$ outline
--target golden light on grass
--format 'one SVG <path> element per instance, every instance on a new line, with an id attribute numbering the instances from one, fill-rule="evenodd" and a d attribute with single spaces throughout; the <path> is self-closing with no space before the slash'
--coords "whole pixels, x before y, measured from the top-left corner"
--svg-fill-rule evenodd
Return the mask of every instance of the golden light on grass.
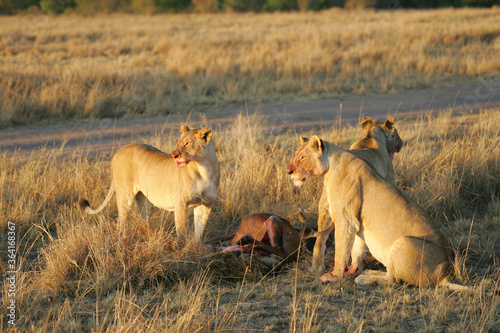
<path id="1" fill-rule="evenodd" d="M 131 215 L 127 238 L 120 240 L 116 232 L 116 208 L 113 203 L 98 216 L 83 216 L 75 205 L 79 196 L 84 195 L 97 203 L 104 198 L 110 181 L 109 154 L 93 156 L 77 152 L 64 156 L 60 150 L 43 149 L 25 158 L 10 157 L 5 154 L 0 157 L 0 211 L 5 220 L 1 221 L 0 230 L 5 230 L 6 220 L 15 221 L 19 231 L 19 253 L 22 259 L 18 268 L 18 328 L 25 331 L 82 330 L 107 331 L 230 331 L 249 330 L 294 331 L 379 329 L 384 330 L 438 330 L 449 327 L 460 332 L 476 326 L 486 330 L 498 327 L 499 298 L 480 295 L 466 295 L 433 288 L 418 288 L 396 284 L 384 287 L 357 288 L 350 279 L 331 286 L 322 285 L 308 272 L 312 255 L 304 249 L 298 263 L 276 276 L 270 275 L 263 279 L 258 268 L 189 247 L 176 248 L 171 215 L 156 211 L 147 222 L 138 213 Z M 412 120 L 396 119 L 396 125 L 406 145 L 393 161 L 399 186 L 428 210 L 451 242 L 456 256 L 457 281 L 482 290 L 496 290 L 500 274 L 497 241 L 499 237 L 500 149 L 499 139 L 500 113 L 499 109 L 473 114 L 453 115 L 449 112 Z M 207 238 L 223 234 L 235 228 L 244 214 L 266 211 L 289 218 L 296 226 L 300 225 L 293 213 L 299 207 L 306 207 L 309 220 L 315 221 L 321 182 L 310 182 L 297 195 L 292 192 L 292 184 L 285 171 L 293 151 L 298 146 L 296 133 L 268 134 L 259 129 L 259 115 L 239 116 L 233 123 L 216 131 L 214 137 L 222 173 L 219 197 L 207 226 Z M 348 147 L 352 139 L 362 135 L 358 126 L 341 129 L 324 128 L 316 134 L 343 147 Z M 169 152 L 175 145 L 176 134 L 160 133 L 145 140 Z M 332 247 L 327 250 L 327 265 L 333 265 Z M 4 297 L 2 308 L 8 306 Z"/>
<path id="2" fill-rule="evenodd" d="M 107 118 L 212 110 L 246 103 L 254 105 L 267 101 L 320 98 L 349 94 L 371 94 L 473 82 L 479 75 L 485 81 L 500 79 L 500 9 L 475 9 L 405 10 L 390 12 L 331 10 L 320 12 L 263 14 L 118 15 L 83 17 L 69 15 L 0 17 L 0 127 L 23 124 L 36 124 L 45 119 Z M 65 331 L 224 332 L 249 330 L 302 332 L 379 330 L 384 331 L 491 331 L 500 326 L 498 296 L 468 295 L 431 288 L 417 288 L 399 284 L 361 289 L 348 279 L 337 285 L 322 285 L 308 270 L 312 255 L 304 248 L 298 261 L 279 274 L 263 276 L 256 261 L 246 265 L 235 258 L 175 245 L 173 215 L 156 209 L 147 221 L 136 212 L 131 214 L 125 240 L 117 236 L 115 202 L 95 217 L 83 216 L 75 202 L 82 196 L 101 203 L 110 183 L 110 161 L 113 151 L 97 154 L 78 148 L 70 154 L 44 147 L 27 156 L 0 155 L 0 267 L 6 272 L 5 247 L 7 220 L 16 223 L 18 272 L 16 278 L 17 329 L 26 332 Z M 500 256 L 497 243 L 500 236 L 500 109 L 458 114 L 452 109 L 414 119 L 396 119 L 396 126 L 406 146 L 393 159 L 398 186 L 427 210 L 453 245 L 457 281 L 487 292 L 500 289 Z M 221 166 L 221 182 L 218 198 L 207 226 L 205 238 L 219 236 L 235 229 L 243 215 L 267 211 L 287 218 L 296 226 L 300 226 L 295 211 L 305 207 L 310 222 L 316 220 L 321 181 L 311 179 L 298 194 L 285 171 L 297 144 L 297 136 L 315 134 L 346 149 L 362 133 L 359 127 L 324 128 L 313 133 L 264 132 L 260 126 L 264 119 L 257 114 L 237 116 L 232 123 L 217 127 L 213 138 Z M 143 140 L 169 153 L 177 143 L 177 133 L 159 132 Z M 327 248 L 327 265 L 333 265 L 333 248 Z M 8 297 L 2 297 L 2 314 L 8 307 Z M 1 315 L 1 329 L 12 329 Z M 2 284 L 2 296 L 8 293 L 8 284 Z"/>
<path id="3" fill-rule="evenodd" d="M 141 16 L 120 14 L 108 16 L 81 17 L 75 16 L 47 17 L 3 17 L 0 21 L 0 126 L 32 123 L 49 118 L 63 119 L 167 114 L 171 112 L 208 111 L 246 102 L 255 105 L 268 100 L 316 98 L 353 94 L 368 94 L 460 84 L 482 77 L 488 80 L 498 80 L 500 76 L 500 9 L 446 9 L 422 11 L 407 10 L 388 12 L 332 10 L 308 13 L 177 15 Z"/>

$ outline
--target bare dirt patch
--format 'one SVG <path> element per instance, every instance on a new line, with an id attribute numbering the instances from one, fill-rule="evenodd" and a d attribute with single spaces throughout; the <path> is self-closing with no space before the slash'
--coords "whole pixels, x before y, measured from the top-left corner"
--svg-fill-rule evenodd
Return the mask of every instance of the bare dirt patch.
<path id="1" fill-rule="evenodd" d="M 301 130 L 330 127 L 335 124 L 355 123 L 364 116 L 379 118 L 392 114 L 397 119 L 420 116 L 425 114 L 442 110 L 449 110 L 453 112 L 465 112 L 500 107 L 500 82 L 489 82 L 481 80 L 476 84 L 400 93 L 363 96 L 357 96 L 301 102 L 287 103 L 234 108 L 212 113 L 194 113 L 187 115 L 177 114 L 169 116 L 162 116 L 124 120 L 106 119 L 86 122 L 6 129 L 0 131 L 0 146 L 6 152 L 11 153 L 15 152 L 19 155 L 27 155 L 41 147 L 49 149 L 62 149 L 68 153 L 80 148 L 93 153 L 111 151 L 129 142 L 139 142 L 162 130 L 178 130 L 181 124 L 187 123 L 191 126 L 209 125 L 215 128 L 224 126 L 233 121 L 238 114 L 259 112 L 266 120 L 262 125 L 272 131 Z"/>

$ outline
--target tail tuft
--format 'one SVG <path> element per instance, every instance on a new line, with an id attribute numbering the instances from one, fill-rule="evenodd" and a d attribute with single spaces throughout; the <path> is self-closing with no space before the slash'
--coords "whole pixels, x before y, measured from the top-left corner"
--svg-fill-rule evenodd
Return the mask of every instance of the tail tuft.
<path id="1" fill-rule="evenodd" d="M 86 210 L 86 208 L 90 207 L 90 204 L 88 200 L 83 198 L 81 198 L 80 200 L 79 198 L 78 204 L 81 210 L 84 211 Z"/>

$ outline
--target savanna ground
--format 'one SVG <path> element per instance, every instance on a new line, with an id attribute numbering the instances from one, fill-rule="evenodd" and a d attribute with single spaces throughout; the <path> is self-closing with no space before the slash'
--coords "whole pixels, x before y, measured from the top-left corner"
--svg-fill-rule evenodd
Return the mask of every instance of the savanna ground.
<path id="1" fill-rule="evenodd" d="M 1 262 L 3 276 L 1 329 L 16 331 L 162 331 L 183 332 L 206 331 L 429 331 L 498 331 L 500 326 L 499 296 L 459 294 L 438 288 L 419 288 L 398 284 L 358 289 L 350 279 L 336 285 L 323 285 L 308 271 L 312 254 L 304 247 L 298 260 L 278 274 L 262 275 L 257 263 L 243 264 L 234 258 L 197 250 L 193 247 L 177 248 L 171 214 L 156 210 L 147 222 L 136 213 L 130 219 L 130 231 L 124 240 L 117 239 L 114 203 L 96 217 L 83 216 L 75 205 L 79 197 L 86 197 L 95 205 L 103 200 L 110 183 L 109 164 L 113 151 L 98 154 L 85 146 L 68 153 L 60 149 L 40 148 L 27 157 L 5 152 L 0 158 Z M 245 100 L 255 103 L 278 99 L 327 97 L 342 94 L 388 92 L 474 80 L 477 75 L 493 80 L 499 77 L 499 10 L 448 10 L 387 13 L 333 11 L 300 14 L 246 15 L 113 16 L 86 18 L 67 16 L 40 20 L 35 32 L 26 34 L 25 24 L 31 17 L 1 18 L 1 106 L 2 126 L 37 123 L 42 119 L 148 115 L 240 103 Z M 397 185 L 429 212 L 454 246 L 456 281 L 485 291 L 499 290 L 500 272 L 500 108 L 463 114 L 450 109 L 413 119 L 398 118 L 396 125 L 406 145 L 394 160 Z M 296 194 L 285 171 L 297 146 L 297 135 L 317 135 L 346 149 L 362 134 L 358 127 L 327 127 L 311 132 L 263 132 L 259 115 L 238 116 L 230 125 L 204 124 L 215 129 L 214 140 L 222 171 L 219 195 L 204 238 L 216 237 L 234 229 L 243 215 L 258 212 L 273 212 L 300 226 L 295 211 L 305 207 L 308 219 L 314 224 L 321 183 L 312 179 Z M 17 238 L 16 327 L 9 326 L 5 314 L 9 304 L 7 276 L 7 221 L 15 222 Z M 178 141 L 176 132 L 159 130 L 143 141 L 170 152 Z M 333 266 L 333 247 L 327 249 L 327 266 Z"/>
<path id="2" fill-rule="evenodd" d="M 350 279 L 336 285 L 323 285 L 308 270 L 312 254 L 304 248 L 298 262 L 291 264 L 279 274 L 263 277 L 256 262 L 246 265 L 230 257 L 176 246 L 171 215 L 157 209 L 147 222 L 136 213 L 130 219 L 131 229 L 126 239 L 121 241 L 117 238 L 115 225 L 116 207 L 111 205 L 100 215 L 93 217 L 83 216 L 74 203 L 82 196 L 97 204 L 103 200 L 110 182 L 109 164 L 111 153 L 95 155 L 83 150 L 68 156 L 57 150 L 44 149 L 35 152 L 28 158 L 3 155 L 0 160 L 2 194 L 0 204 L 2 216 L 2 245 L 6 244 L 6 220 L 16 223 L 18 269 L 16 286 L 17 326 L 18 331 L 246 331 L 401 331 L 497 331 L 500 324 L 499 298 L 450 292 L 439 288 L 418 288 L 399 284 L 359 289 Z M 499 289 L 500 185 L 500 109 L 453 116 L 449 111 L 415 120 L 400 119 L 397 125 L 406 145 L 395 158 L 395 168 L 399 186 L 427 210 L 453 245 L 457 281 L 481 290 Z M 293 192 L 292 183 L 285 171 L 297 145 L 296 134 L 291 132 L 271 136 L 259 129 L 260 118 L 253 116 L 239 116 L 230 126 L 216 129 L 214 139 L 222 170 L 219 196 L 208 225 L 206 237 L 218 236 L 235 228 L 243 215 L 256 212 L 271 212 L 288 218 L 297 226 L 301 226 L 294 212 L 300 207 L 305 207 L 309 220 L 314 222 L 321 183 L 312 180 L 298 193 Z M 324 128 L 316 134 L 346 148 L 362 133 L 358 127 Z M 159 132 L 145 141 L 169 152 L 176 143 L 177 135 Z M 329 246 L 326 259 L 330 268 L 333 263 L 333 249 Z M 6 282 L 3 288 L 3 311 L 8 305 Z M 8 328 L 6 317 L 2 316 L 2 328 Z M 2 271 L 7 270 L 7 262 L 1 259 Z M 2 258 L 6 258 L 6 246 L 2 246 Z"/>

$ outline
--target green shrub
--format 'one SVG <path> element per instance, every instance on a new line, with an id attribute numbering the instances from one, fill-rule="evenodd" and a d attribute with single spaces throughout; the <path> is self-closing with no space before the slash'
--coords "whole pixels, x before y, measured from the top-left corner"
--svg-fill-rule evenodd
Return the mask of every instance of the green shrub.
<path id="1" fill-rule="evenodd" d="M 32 6 L 37 6 L 39 2 L 38 0 L 0 0 L 0 14 L 14 14 L 20 11 L 25 10 Z"/>
<path id="2" fill-rule="evenodd" d="M 81 13 L 87 14 L 104 13 L 110 13 L 118 11 L 120 9 L 124 9 L 127 2 L 122 0 L 76 0 L 77 4 L 77 11 Z"/>
<path id="3" fill-rule="evenodd" d="M 297 0 L 266 0 L 262 8 L 263 11 L 273 12 L 274 11 L 285 11 L 296 10 L 298 9 L 298 5 Z"/>
<path id="4" fill-rule="evenodd" d="M 155 0 L 154 2 L 155 4 L 159 9 L 171 11 L 181 11 L 186 9 L 190 7 L 191 5 L 191 0 Z"/>
<path id="5" fill-rule="evenodd" d="M 460 7 L 468 6 L 469 7 L 489 7 L 495 5 L 500 5 L 500 0 L 455 0 L 454 3 L 455 6 Z"/>
<path id="6" fill-rule="evenodd" d="M 223 0 L 222 3 L 223 8 L 225 11 L 244 12 L 250 12 L 248 11 L 258 12 L 262 11 L 263 4 L 267 1 L 263 0 L 250 0 L 246 1 L 240 0 Z"/>
<path id="7" fill-rule="evenodd" d="M 41 0 L 39 4 L 42 10 L 46 13 L 50 15 L 55 15 L 63 13 L 69 8 L 73 8 L 77 5 L 76 4 L 74 0 Z"/>

